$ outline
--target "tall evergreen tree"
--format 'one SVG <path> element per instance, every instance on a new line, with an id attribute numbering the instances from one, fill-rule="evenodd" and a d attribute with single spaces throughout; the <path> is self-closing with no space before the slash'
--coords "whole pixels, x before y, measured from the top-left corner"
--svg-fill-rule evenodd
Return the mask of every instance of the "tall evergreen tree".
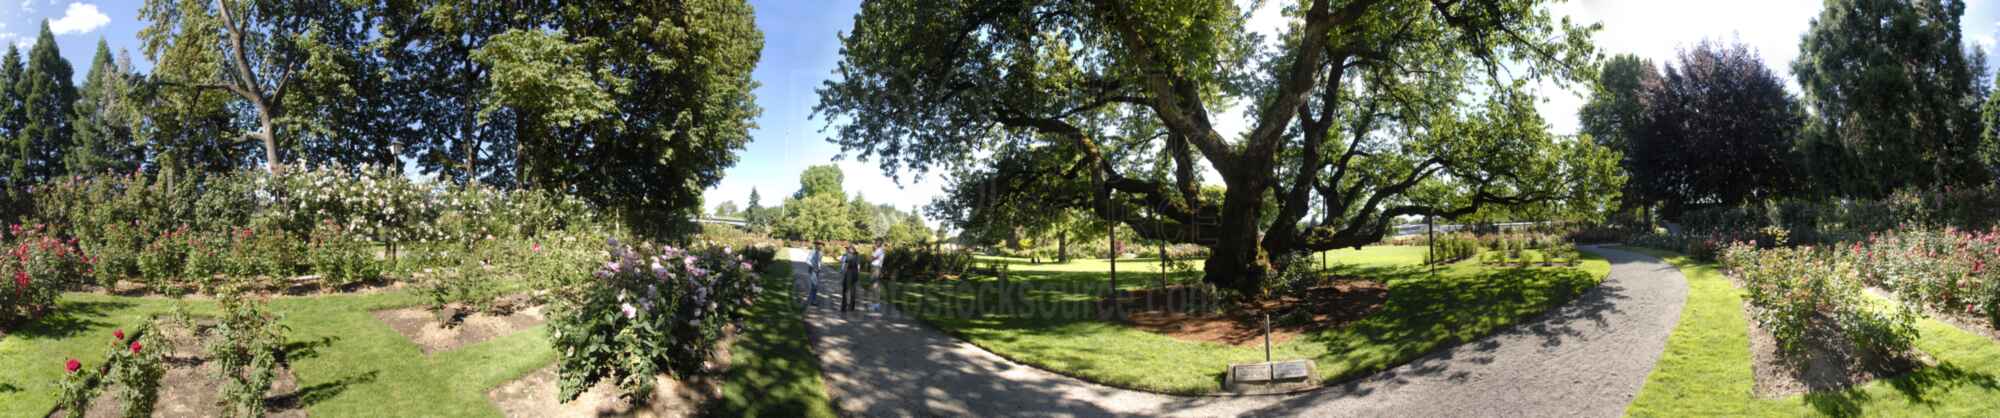
<path id="1" fill-rule="evenodd" d="M 0 59 L 0 180 L 4 180 L 8 190 L 15 190 L 16 179 L 20 178 L 16 173 L 25 173 L 26 169 L 25 163 L 16 153 L 20 146 L 17 141 L 25 138 L 21 131 L 26 122 L 26 117 L 22 110 L 22 100 L 20 92 L 15 86 L 22 75 L 22 62 L 18 48 L 10 44 L 4 57 Z"/>
<path id="2" fill-rule="evenodd" d="M 107 171 L 125 172 L 137 167 L 142 157 L 135 146 L 132 129 L 137 119 L 137 110 L 131 99 L 134 75 L 127 61 L 114 60 L 106 41 L 100 39 L 94 56 L 74 106 L 74 129 L 73 144 L 65 156 L 67 168 L 73 173 L 99 173 Z"/>
<path id="3" fill-rule="evenodd" d="M 14 174 L 24 181 L 38 182 L 64 174 L 63 153 L 69 146 L 72 134 L 71 117 L 77 92 L 72 82 L 74 69 L 62 56 L 45 19 L 19 79 L 15 81 L 15 89 L 20 92 L 25 123 L 15 141 L 15 154 L 24 168 Z"/>
<path id="4" fill-rule="evenodd" d="M 1979 105 L 1984 96 L 1981 56 L 1965 50 L 1959 24 L 1965 8 L 1963 0 L 1907 1 L 1861 0 L 1828 0 L 1822 13 L 1812 21 L 1801 43 L 1801 53 L 1791 67 L 1804 92 L 1803 101 L 1810 114 L 1802 145 L 1815 184 L 1847 196 L 1880 196 L 1901 188 L 1984 184 L 1990 176 L 1979 160 Z"/>

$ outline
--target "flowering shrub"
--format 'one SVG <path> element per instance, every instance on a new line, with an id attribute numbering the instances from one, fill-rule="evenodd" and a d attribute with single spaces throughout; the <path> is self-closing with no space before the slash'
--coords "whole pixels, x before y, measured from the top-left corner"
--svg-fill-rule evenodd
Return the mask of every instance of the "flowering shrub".
<path id="1" fill-rule="evenodd" d="M 100 388 L 115 385 L 119 388 L 118 394 L 124 406 L 124 417 L 142 417 L 151 416 L 153 407 L 158 398 L 161 378 L 165 376 L 164 356 L 160 338 L 149 320 L 128 339 L 121 331 L 116 335 L 108 356 L 105 379 Z"/>
<path id="2" fill-rule="evenodd" d="M 183 226 L 176 229 L 161 232 L 158 236 L 145 246 L 138 256 L 138 265 L 141 275 L 152 288 L 159 289 L 166 289 L 171 287 L 183 272 L 183 263 L 187 259 L 188 245 L 191 234 L 187 226 Z"/>
<path id="3" fill-rule="evenodd" d="M 1877 308 L 1862 293 L 1861 272 L 1856 259 L 1843 251 L 1808 247 L 1759 250 L 1747 244 L 1739 243 L 1725 248 L 1722 258 L 1724 267 L 1744 284 L 1747 301 L 1756 308 L 1755 319 L 1761 327 L 1772 333 L 1782 351 L 1795 358 L 1803 358 L 1811 342 L 1806 335 L 1815 327 L 1831 327 L 1838 330 L 1847 341 L 1862 349 L 1886 356 L 1894 356 L 1909 350 L 1918 332 L 1915 326 L 1915 313 L 1906 304 L 1888 312 Z"/>
<path id="4" fill-rule="evenodd" d="M 20 319 L 38 317 L 55 306 L 57 296 L 65 289 L 83 283 L 90 274 L 89 260 L 72 242 L 52 237 L 42 225 L 11 225 L 6 232 L 0 232 L 0 243 L 5 243 L 7 252 L 0 260 L 0 277 L 7 279 L 9 283 L 0 286 L 0 324 Z"/>
<path id="5" fill-rule="evenodd" d="M 1850 244 L 1845 249 L 1862 261 L 1862 277 L 1868 283 L 1892 291 L 1904 301 L 1948 313 L 1980 316 L 1988 319 L 1990 323 L 2000 324 L 2000 273 L 1994 270 L 2000 267 L 2000 230 L 1978 233 L 1973 233 L 1948 228 L 1940 230 L 1913 229 L 1873 236 L 1864 241 Z"/>
<path id="6" fill-rule="evenodd" d="M 652 391 L 655 376 L 666 372 L 681 377 L 700 370 L 722 335 L 724 325 L 741 318 L 737 307 L 747 306 L 760 290 L 750 262 L 726 247 L 686 249 L 648 244 L 626 245 L 615 240 L 609 241 L 609 260 L 590 275 L 568 277 L 553 293 L 549 334 L 559 356 L 561 388 L 559 399 L 568 402 L 599 381 L 614 381 L 629 399 L 644 401 Z"/>
<path id="7" fill-rule="evenodd" d="M 349 233 L 345 227 L 329 220 L 322 222 L 319 227 L 313 230 L 306 247 L 310 268 L 334 286 L 345 286 L 377 279 L 381 276 L 382 268 L 369 248 L 364 238 Z"/>
<path id="8" fill-rule="evenodd" d="M 105 361 L 100 367 L 85 367 L 82 361 L 72 358 L 65 360 L 65 373 L 58 383 L 58 404 L 66 417 L 84 417 L 90 404 L 99 394 L 115 385 L 124 408 L 122 416 L 133 417 L 151 416 L 153 407 L 158 397 L 160 379 L 165 375 L 164 358 L 160 345 L 161 340 L 153 330 L 153 321 L 148 321 L 128 337 L 123 328 L 113 331 Z"/>
<path id="9" fill-rule="evenodd" d="M 65 373 L 59 382 L 58 404 L 65 412 L 64 416 L 70 418 L 82 418 L 91 400 L 95 398 L 98 389 L 95 385 L 98 380 L 98 372 L 94 369 L 86 369 L 80 361 L 74 358 L 70 358 L 65 361 Z"/>

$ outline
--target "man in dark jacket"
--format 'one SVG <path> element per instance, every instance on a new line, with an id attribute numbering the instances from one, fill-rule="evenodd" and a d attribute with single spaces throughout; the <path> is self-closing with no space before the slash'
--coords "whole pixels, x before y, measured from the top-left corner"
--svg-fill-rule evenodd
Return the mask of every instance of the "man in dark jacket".
<path id="1" fill-rule="evenodd" d="M 855 304 L 855 297 L 859 295 L 856 289 L 860 277 L 863 260 L 852 244 L 845 245 L 845 254 L 840 258 L 842 269 L 842 294 L 841 311 L 848 312 L 853 311 Z"/>

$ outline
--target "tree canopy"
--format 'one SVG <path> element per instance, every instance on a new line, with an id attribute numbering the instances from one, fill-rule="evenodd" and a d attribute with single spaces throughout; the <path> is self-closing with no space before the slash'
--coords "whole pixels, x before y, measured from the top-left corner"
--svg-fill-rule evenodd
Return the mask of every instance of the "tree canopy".
<path id="1" fill-rule="evenodd" d="M 1575 82 L 1592 73 L 1590 29 L 1554 19 L 1540 1 L 1311 0 L 1287 7 L 1287 28 L 1274 40 L 1244 29 L 1245 14 L 1233 1 L 1055 0 L 957 1 L 883 0 L 866 2 L 844 42 L 836 78 L 823 85 L 817 112 L 835 125 L 833 142 L 895 176 L 942 171 L 969 173 L 953 195 L 1032 200 L 1089 210 L 1098 218 L 1130 225 L 1149 238 L 1209 244 L 1214 251 L 1205 268 L 1207 282 L 1244 291 L 1258 291 L 1279 253 L 1360 246 L 1379 241 L 1394 220 L 1413 215 L 1465 216 L 1489 205 L 1547 205 L 1598 211 L 1620 186 L 1614 155 L 1596 144 L 1551 135 L 1532 107 L 1531 81 Z M 1234 103 L 1247 104 L 1248 131 L 1232 138 L 1217 130 L 1218 111 Z M 1225 187 L 1220 197 L 1202 196 L 1204 162 Z M 1307 223 L 1314 206 L 1326 208 Z"/>

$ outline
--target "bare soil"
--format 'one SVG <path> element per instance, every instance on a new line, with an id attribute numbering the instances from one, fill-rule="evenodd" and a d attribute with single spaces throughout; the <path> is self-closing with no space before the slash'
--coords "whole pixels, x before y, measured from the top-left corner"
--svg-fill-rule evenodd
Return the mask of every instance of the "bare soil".
<path id="1" fill-rule="evenodd" d="M 1309 333 L 1340 327 L 1379 311 L 1388 298 L 1389 290 L 1382 282 L 1355 278 L 1339 278 L 1309 289 L 1301 296 L 1287 296 L 1237 305 L 1218 313 L 1191 312 L 1185 304 L 1192 300 L 1190 288 L 1179 286 L 1130 292 L 1134 297 L 1126 302 L 1126 322 L 1140 329 L 1187 341 L 1210 342 L 1240 346 L 1255 346 L 1263 343 L 1265 315 L 1271 318 L 1270 342 L 1278 344 Z"/>
<path id="2" fill-rule="evenodd" d="M 220 416 L 224 411 L 219 404 L 225 380 L 219 377 L 215 365 L 207 360 L 207 346 L 215 337 L 212 333 L 213 321 L 197 323 L 194 329 L 182 327 L 169 321 L 163 321 L 157 329 L 167 340 L 170 351 L 164 360 L 166 371 L 160 382 L 158 397 L 153 410 L 153 416 L 182 417 L 203 417 Z M 298 418 L 309 416 L 296 401 L 300 389 L 297 380 L 288 367 L 281 363 L 269 391 L 264 399 L 267 417 Z M 103 388 L 100 395 L 94 399 L 84 415 L 91 418 L 114 418 L 122 416 L 126 403 L 117 395 L 123 388 L 115 385 Z M 64 411 L 59 409 L 48 416 L 53 417 L 63 416 Z"/>
<path id="3" fill-rule="evenodd" d="M 506 417 L 562 417 L 566 418 L 615 417 L 663 418 L 696 416 L 703 404 L 722 398 L 720 372 L 725 370 L 730 361 L 727 347 L 734 342 L 734 326 L 725 328 L 725 334 L 702 373 L 686 381 L 678 380 L 664 374 L 655 376 L 654 389 L 648 402 L 638 406 L 620 397 L 620 390 L 612 382 L 601 382 L 569 402 L 559 402 L 560 385 L 556 365 L 551 365 L 489 391 L 486 396 Z"/>
<path id="4" fill-rule="evenodd" d="M 1858 348 L 1848 342 L 1830 320 L 1815 321 L 1822 325 L 1811 327 L 1806 334 L 1808 351 L 1803 359 L 1793 359 L 1782 356 L 1774 336 L 1752 319 L 1748 323 L 1755 381 L 1754 392 L 1759 398 L 1773 399 L 1804 393 L 1843 389 L 1879 379 L 1894 377 L 1934 362 L 1928 355 L 1916 350 L 1894 356 L 1882 356 Z M 1756 308 L 1745 302 L 1743 308 L 1746 318 L 1754 318 Z"/>
<path id="5" fill-rule="evenodd" d="M 416 307 L 377 311 L 373 313 L 375 317 L 418 345 L 421 351 L 426 355 L 452 350 L 514 333 L 542 324 L 547 320 L 541 306 L 512 310 L 503 314 L 469 313 L 464 309 L 454 306 L 445 308 L 450 317 L 441 319 L 439 314 L 424 307 Z"/>

